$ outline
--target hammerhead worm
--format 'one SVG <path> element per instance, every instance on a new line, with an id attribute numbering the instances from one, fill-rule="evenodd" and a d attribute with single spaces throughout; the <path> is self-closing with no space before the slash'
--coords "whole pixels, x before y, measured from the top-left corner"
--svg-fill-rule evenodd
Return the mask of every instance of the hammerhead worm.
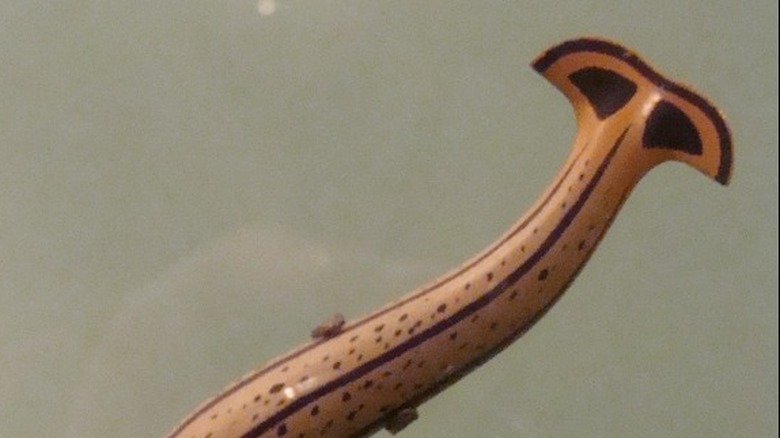
<path id="1" fill-rule="evenodd" d="M 531 66 L 562 91 L 574 107 L 578 127 L 572 150 L 555 179 L 526 213 L 501 237 L 466 263 L 434 281 L 369 314 L 348 322 L 339 314 L 312 330 L 313 340 L 249 373 L 197 408 L 168 434 L 166 438 L 364 438 L 383 428 L 395 434 L 417 418 L 416 408 L 509 346 L 550 309 L 589 259 L 634 186 L 652 167 L 669 160 L 684 162 L 725 186 L 732 172 L 732 144 L 729 129 L 716 107 L 689 88 L 664 77 L 632 51 L 613 42 L 591 37 L 565 41 L 545 51 Z"/>

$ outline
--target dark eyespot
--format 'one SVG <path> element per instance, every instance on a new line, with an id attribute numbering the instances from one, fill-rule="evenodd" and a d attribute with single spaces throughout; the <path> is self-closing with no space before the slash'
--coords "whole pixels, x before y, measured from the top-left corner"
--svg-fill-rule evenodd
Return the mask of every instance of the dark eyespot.
<path id="1" fill-rule="evenodd" d="M 628 103 L 637 90 L 637 85 L 621 75 L 613 71 L 597 67 L 587 67 L 570 74 L 569 78 L 572 82 L 585 96 L 592 106 L 598 118 L 602 120 L 615 113 Z"/>
<path id="2" fill-rule="evenodd" d="M 697 129 L 691 120 L 685 113 L 672 103 L 665 101 L 661 101 L 654 108 L 648 118 L 643 136 L 642 143 L 645 148 L 657 148 L 678 150 L 693 155 L 701 155 L 703 149 L 702 142 Z"/>

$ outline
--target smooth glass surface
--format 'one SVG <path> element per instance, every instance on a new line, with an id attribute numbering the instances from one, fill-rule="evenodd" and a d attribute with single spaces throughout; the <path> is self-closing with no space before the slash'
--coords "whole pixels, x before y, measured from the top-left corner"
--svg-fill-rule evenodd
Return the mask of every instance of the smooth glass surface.
<path id="1" fill-rule="evenodd" d="M 778 434 L 778 219 L 777 2 L 563 2 L 385 1 L 315 0 L 57 1 L 5 0 L 0 7 L 0 435 L 12 437 L 154 437 L 163 435 L 196 405 L 245 372 L 305 340 L 311 328 L 338 311 L 352 318 L 379 306 L 460 263 L 497 237 L 526 209 L 554 175 L 567 152 L 576 126 L 568 102 L 527 65 L 545 47 L 581 35 L 607 35 L 635 49 L 661 70 L 707 94 L 726 113 L 736 140 L 733 185 L 723 188 L 681 165 L 659 167 L 641 183 L 587 268 L 555 308 L 521 340 L 478 371 L 422 407 L 419 420 L 398 436 L 406 438 L 481 437 L 766 437 Z"/>

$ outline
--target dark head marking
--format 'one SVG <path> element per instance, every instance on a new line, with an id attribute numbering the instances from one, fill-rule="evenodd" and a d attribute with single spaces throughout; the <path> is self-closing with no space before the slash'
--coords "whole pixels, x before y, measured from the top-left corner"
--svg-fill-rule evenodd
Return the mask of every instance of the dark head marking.
<path id="1" fill-rule="evenodd" d="M 668 101 L 661 101 L 655 107 L 648 118 L 642 140 L 643 148 L 658 148 L 679 150 L 692 155 L 702 155 L 702 143 L 697 130 L 693 123 L 683 111 Z"/>
<path id="2" fill-rule="evenodd" d="M 597 67 L 588 67 L 577 71 L 569 75 L 569 79 L 586 97 L 594 109 L 599 119 L 603 120 L 616 112 L 626 104 L 636 92 L 638 86 L 628 79 L 613 71 Z"/>

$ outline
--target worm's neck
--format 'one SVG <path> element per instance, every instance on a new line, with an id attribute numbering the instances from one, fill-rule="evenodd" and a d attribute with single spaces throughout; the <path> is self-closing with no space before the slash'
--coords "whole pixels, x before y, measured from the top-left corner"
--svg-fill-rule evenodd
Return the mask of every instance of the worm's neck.
<path id="1" fill-rule="evenodd" d="M 524 331 L 543 314 L 571 282 L 588 259 L 613 220 L 628 194 L 642 174 L 631 154 L 635 141 L 630 124 L 622 130 L 604 130 L 588 137 L 578 139 L 572 153 L 554 181 L 526 215 L 492 246 L 465 266 L 461 281 L 442 288 L 456 294 L 471 288 L 476 289 L 469 306 L 486 310 L 494 319 L 506 322 L 514 327 L 500 344 L 497 351 Z M 603 132 L 615 132 L 616 136 L 609 138 Z"/>

